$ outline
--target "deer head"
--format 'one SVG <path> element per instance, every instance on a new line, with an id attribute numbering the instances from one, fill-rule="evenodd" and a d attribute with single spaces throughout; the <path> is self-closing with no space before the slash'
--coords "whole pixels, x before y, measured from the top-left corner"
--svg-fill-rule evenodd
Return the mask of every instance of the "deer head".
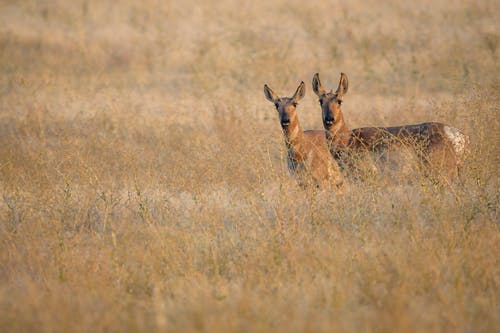
<path id="1" fill-rule="evenodd" d="M 326 92 L 321 83 L 318 72 L 316 73 L 313 78 L 312 82 L 313 90 L 319 98 L 319 100 L 322 110 L 322 119 L 325 130 L 334 132 L 336 128 L 340 126 L 343 121 L 343 117 L 341 107 L 344 95 L 348 92 L 348 81 L 347 76 L 343 73 L 341 73 L 339 84 L 336 92 Z"/>
<path id="2" fill-rule="evenodd" d="M 301 100 L 305 95 L 305 86 L 304 82 L 301 82 L 296 91 L 292 97 L 278 97 L 267 85 L 264 85 L 264 92 L 267 99 L 274 104 L 279 115 L 280 123 L 283 129 L 286 130 L 290 127 L 291 123 L 296 119 L 296 108 L 299 100 Z"/>

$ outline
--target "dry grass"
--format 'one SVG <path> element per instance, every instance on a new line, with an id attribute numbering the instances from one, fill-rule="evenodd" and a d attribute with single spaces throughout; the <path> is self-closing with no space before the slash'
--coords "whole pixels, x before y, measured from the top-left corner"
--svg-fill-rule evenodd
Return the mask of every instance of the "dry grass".
<path id="1" fill-rule="evenodd" d="M 239 332 L 493 332 L 500 327 L 498 297 L 500 240 L 498 231 L 500 140 L 499 112 L 498 1 L 424 1 L 418 4 L 400 1 L 352 1 L 329 4 L 297 1 L 256 1 L 237 5 L 232 1 L 197 2 L 135 1 L 83 1 L 0 1 L 0 291 L 0 332 L 108 332 L 112 331 Z M 430 120 L 451 123 L 471 136 L 471 149 L 462 184 L 438 185 L 422 177 L 371 178 L 349 186 L 344 196 L 299 189 L 284 173 L 284 152 L 278 121 L 272 106 L 265 100 L 262 89 L 265 82 L 282 95 L 292 94 L 300 79 L 310 83 L 313 73 L 320 72 L 324 85 L 334 88 L 341 70 L 349 74 L 350 88 L 343 108 L 350 126 L 393 125 Z M 307 95 L 298 110 L 304 128 L 321 128 L 320 109 L 308 83 Z"/>

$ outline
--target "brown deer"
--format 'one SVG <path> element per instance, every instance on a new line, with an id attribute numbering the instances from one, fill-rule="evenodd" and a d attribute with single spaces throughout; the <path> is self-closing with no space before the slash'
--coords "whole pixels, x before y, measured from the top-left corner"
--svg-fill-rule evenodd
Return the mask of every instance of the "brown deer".
<path id="1" fill-rule="evenodd" d="M 350 130 L 346 125 L 341 108 L 343 98 L 348 90 L 348 80 L 345 74 L 341 73 L 339 84 L 336 92 L 326 92 L 321 83 L 318 72 L 312 79 L 313 90 L 319 98 L 319 102 L 321 106 L 323 124 L 326 131 L 326 137 L 331 154 L 337 161 L 342 169 L 351 169 L 346 172 L 356 171 L 355 161 L 357 158 L 373 166 L 374 162 L 383 167 L 392 162 L 388 156 L 393 155 L 410 153 L 433 174 L 448 177 L 454 177 L 458 174 L 460 163 L 466 148 L 467 137 L 457 129 L 442 123 L 435 122 L 389 127 L 367 127 Z M 401 163 L 396 163 L 396 168 L 402 168 Z M 371 155 L 368 160 L 366 155 Z"/>
<path id="2" fill-rule="evenodd" d="M 315 185 L 321 187 L 329 187 L 333 185 L 340 188 L 344 180 L 342 174 L 337 164 L 329 152 L 327 144 L 324 130 L 310 130 L 302 131 L 296 111 L 297 103 L 305 96 L 305 85 L 302 81 L 292 97 L 278 97 L 267 85 L 264 85 L 264 92 L 267 99 L 275 105 L 283 132 L 287 151 L 287 166 L 290 173 L 303 187 L 307 184 L 308 180 L 312 180 Z"/>

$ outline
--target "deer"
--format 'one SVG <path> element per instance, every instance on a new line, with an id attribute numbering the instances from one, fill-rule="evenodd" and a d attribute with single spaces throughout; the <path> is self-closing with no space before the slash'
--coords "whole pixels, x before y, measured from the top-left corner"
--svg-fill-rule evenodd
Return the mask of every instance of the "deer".
<path id="1" fill-rule="evenodd" d="M 405 155 L 412 154 L 421 165 L 425 166 L 426 174 L 430 175 L 436 175 L 441 178 L 452 179 L 458 175 L 468 141 L 467 137 L 459 130 L 446 124 L 438 122 L 429 122 L 389 127 L 367 127 L 351 129 L 347 126 L 341 108 L 344 97 L 348 90 L 349 85 L 347 75 L 341 72 L 337 90 L 328 92 L 322 87 L 318 72 L 313 76 L 312 83 L 313 90 L 318 97 L 322 112 L 322 120 L 326 135 L 326 139 L 330 152 L 343 172 L 355 174 L 359 167 L 360 161 L 368 164 L 368 169 L 378 170 L 376 164 L 384 168 L 392 161 L 388 156 L 398 154 Z M 402 165 L 401 160 L 395 164 L 395 169 L 401 169 Z"/>
<path id="2" fill-rule="evenodd" d="M 331 155 L 328 149 L 325 132 L 324 130 L 309 130 L 303 131 L 296 111 L 298 103 L 305 95 L 305 83 L 302 81 L 292 97 L 279 97 L 266 83 L 264 86 L 264 92 L 267 100 L 273 103 L 278 113 L 287 152 L 286 160 L 288 172 L 293 178 L 297 179 L 301 187 L 305 187 L 312 182 L 316 187 L 323 188 L 328 188 L 335 187 L 341 194 L 343 183 L 343 176 L 337 164 Z"/>

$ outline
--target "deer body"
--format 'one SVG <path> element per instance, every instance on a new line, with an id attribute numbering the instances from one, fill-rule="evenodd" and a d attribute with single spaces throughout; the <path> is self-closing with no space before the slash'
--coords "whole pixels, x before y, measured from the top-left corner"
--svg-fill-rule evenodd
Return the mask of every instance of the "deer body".
<path id="1" fill-rule="evenodd" d="M 332 157 L 328 149 L 326 139 L 326 135 L 324 130 L 311 130 L 303 131 L 297 115 L 295 111 L 298 101 L 305 95 L 305 86 L 302 81 L 293 97 L 278 97 L 266 84 L 264 87 L 265 94 L 267 99 L 274 103 L 279 115 L 285 143 L 287 150 L 287 168 L 291 175 L 298 180 L 301 185 L 305 185 L 310 179 L 318 186 L 325 187 L 329 187 L 330 185 L 341 186 L 343 182 L 343 178 L 339 168 Z"/>
<path id="2" fill-rule="evenodd" d="M 467 137 L 457 129 L 442 123 L 435 122 L 389 127 L 370 127 L 358 128 L 351 130 L 346 126 L 341 109 L 342 99 L 348 88 L 347 76 L 341 72 L 339 87 L 335 93 L 327 93 L 321 85 L 318 73 L 313 77 L 313 89 L 320 99 L 327 140 L 332 156 L 336 159 L 341 167 L 355 169 L 355 159 L 363 160 L 372 166 L 376 163 L 383 168 L 388 166 L 393 155 L 404 155 L 403 160 L 411 154 L 432 171 L 447 176 L 453 177 L 457 174 L 460 163 L 466 148 Z M 395 165 L 396 169 L 402 167 L 401 162 Z"/>

